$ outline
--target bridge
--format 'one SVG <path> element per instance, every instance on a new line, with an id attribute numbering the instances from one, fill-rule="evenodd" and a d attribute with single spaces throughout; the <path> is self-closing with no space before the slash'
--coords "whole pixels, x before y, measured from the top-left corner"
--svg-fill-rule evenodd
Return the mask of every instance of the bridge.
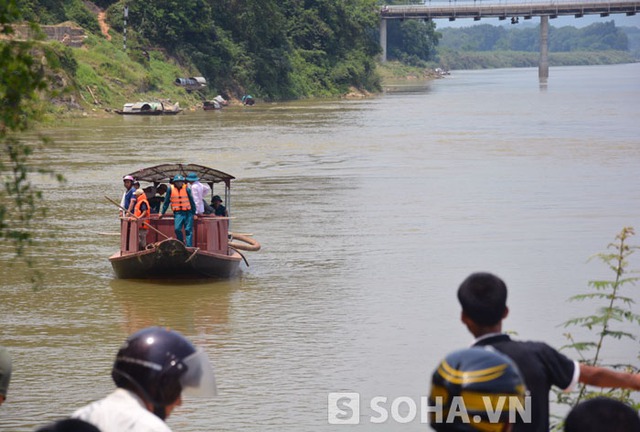
<path id="1" fill-rule="evenodd" d="M 521 16 L 525 20 L 540 16 L 540 46 L 539 77 L 541 81 L 546 81 L 548 77 L 548 39 L 549 19 L 561 16 L 573 16 L 577 18 L 587 15 L 599 15 L 604 18 L 612 14 L 625 14 L 629 16 L 635 15 L 640 9 L 640 1 L 615 1 L 585 0 L 581 1 L 561 0 L 546 2 L 508 2 L 500 0 L 486 3 L 481 0 L 445 1 L 436 1 L 426 0 L 424 4 L 398 5 L 386 5 L 381 7 L 380 40 L 382 51 L 381 61 L 386 61 L 387 55 L 387 20 L 398 19 L 420 19 L 424 20 L 445 19 L 453 21 L 459 18 L 468 18 L 478 21 L 484 18 L 496 18 L 503 20 L 510 18 L 512 23 L 518 23 Z"/>

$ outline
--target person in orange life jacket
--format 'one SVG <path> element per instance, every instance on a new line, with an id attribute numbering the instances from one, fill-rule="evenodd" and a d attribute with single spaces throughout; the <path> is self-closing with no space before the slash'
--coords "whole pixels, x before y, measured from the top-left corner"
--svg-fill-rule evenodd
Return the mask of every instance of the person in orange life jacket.
<path id="1" fill-rule="evenodd" d="M 190 190 L 185 183 L 185 177 L 181 175 L 176 175 L 173 179 L 172 183 L 166 194 L 159 219 L 163 217 L 170 203 L 174 216 L 174 229 L 178 240 L 183 241 L 182 226 L 184 228 L 186 239 L 185 243 L 187 247 L 193 247 L 193 221 L 198 217 L 195 216 L 196 208 L 195 203 Z"/>
<path id="2" fill-rule="evenodd" d="M 134 193 L 136 199 L 133 213 L 134 217 L 129 219 L 131 220 L 148 221 L 150 216 L 150 206 L 145 192 L 139 188 Z M 142 221 L 138 228 L 139 240 L 139 247 L 141 250 L 146 248 L 147 242 L 147 236 L 149 228 L 147 224 Z"/>

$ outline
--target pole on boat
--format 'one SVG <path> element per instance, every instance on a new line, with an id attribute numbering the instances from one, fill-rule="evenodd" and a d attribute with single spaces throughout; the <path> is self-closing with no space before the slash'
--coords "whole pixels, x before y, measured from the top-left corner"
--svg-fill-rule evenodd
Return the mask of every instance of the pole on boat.
<path id="1" fill-rule="evenodd" d="M 107 200 L 122 210 L 131 217 L 132 217 L 136 220 L 138 220 L 131 212 L 123 207 L 119 204 L 114 201 L 110 198 L 106 196 L 104 196 Z M 148 223 L 146 224 L 149 228 L 162 236 L 167 239 L 168 239 L 172 238 L 170 237 L 153 227 Z"/>

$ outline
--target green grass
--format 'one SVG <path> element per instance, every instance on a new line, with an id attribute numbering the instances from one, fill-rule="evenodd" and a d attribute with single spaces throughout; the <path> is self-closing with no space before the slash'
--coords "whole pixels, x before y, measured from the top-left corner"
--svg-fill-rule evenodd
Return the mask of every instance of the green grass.
<path id="1" fill-rule="evenodd" d="M 71 49 L 78 66 L 74 76 L 69 77 L 73 89 L 79 95 L 78 99 L 85 110 L 121 108 L 124 103 L 145 100 L 167 100 L 180 103 L 181 107 L 185 108 L 199 105 L 202 98 L 198 93 L 187 93 L 185 89 L 173 84 L 177 77 L 190 77 L 186 68 L 182 68 L 161 52 L 151 52 L 148 60 L 142 55 L 142 51 L 132 47 L 124 52 L 121 41 L 114 40 L 109 41 L 99 36 L 90 35 L 84 47 Z"/>

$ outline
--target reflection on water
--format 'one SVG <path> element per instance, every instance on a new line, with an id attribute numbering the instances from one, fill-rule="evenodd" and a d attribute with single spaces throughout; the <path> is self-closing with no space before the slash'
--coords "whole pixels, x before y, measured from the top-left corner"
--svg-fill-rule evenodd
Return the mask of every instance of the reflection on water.
<path id="1" fill-rule="evenodd" d="M 122 331 L 126 334 L 130 334 L 142 328 L 154 325 L 169 326 L 174 326 L 190 334 L 206 334 L 217 335 L 227 332 L 231 292 L 241 284 L 237 278 L 229 281 L 185 280 L 180 280 L 178 287 L 175 281 L 149 281 L 112 279 L 109 284 L 123 319 L 123 327 Z"/>
<path id="2" fill-rule="evenodd" d="M 604 67 L 553 68 L 546 91 L 540 91 L 536 69 L 456 72 L 444 79 L 389 88 L 385 94 L 365 100 L 302 101 L 162 117 L 117 117 L 85 120 L 48 132 L 57 144 L 34 159 L 65 175 L 69 182 L 62 187 L 45 178 L 37 180 L 52 214 L 39 228 L 38 266 L 46 273 L 45 289 L 35 292 L 24 279 L 26 269 L 1 263 L 0 335 L 15 359 L 9 402 L 0 411 L 0 429 L 27 432 L 113 390 L 109 372 L 115 353 L 128 334 L 147 325 L 163 325 L 184 333 L 207 351 L 215 364 L 220 396 L 212 400 L 187 400 L 168 421 L 175 431 L 225 430 L 320 431 L 343 427 L 327 424 L 327 392 L 360 392 L 365 405 L 372 396 L 415 397 L 426 394 L 429 374 L 445 352 L 468 345 L 470 336 L 459 321 L 456 287 L 472 270 L 495 271 L 509 283 L 511 313 L 505 325 L 525 339 L 542 339 L 558 347 L 564 343 L 560 322 L 594 309 L 586 304 L 567 304 L 565 299 L 584 290 L 588 279 L 609 277 L 607 270 L 585 260 L 605 248 L 622 226 L 634 224 L 640 211 L 636 180 L 640 157 L 639 64 Z M 118 248 L 116 209 L 102 197 L 120 200 L 123 173 L 172 160 L 213 166 L 237 177 L 232 187 L 232 231 L 252 233 L 263 246 L 259 252 L 246 254 L 250 264 L 237 279 L 194 281 L 128 281 L 115 279 L 107 258 Z M 637 356 L 637 346 L 610 344 L 607 349 L 610 363 L 629 361 Z M 417 420 L 407 425 L 387 423 L 380 430 L 425 430 Z M 363 407 L 363 423 L 354 429 L 372 430 Z"/>

